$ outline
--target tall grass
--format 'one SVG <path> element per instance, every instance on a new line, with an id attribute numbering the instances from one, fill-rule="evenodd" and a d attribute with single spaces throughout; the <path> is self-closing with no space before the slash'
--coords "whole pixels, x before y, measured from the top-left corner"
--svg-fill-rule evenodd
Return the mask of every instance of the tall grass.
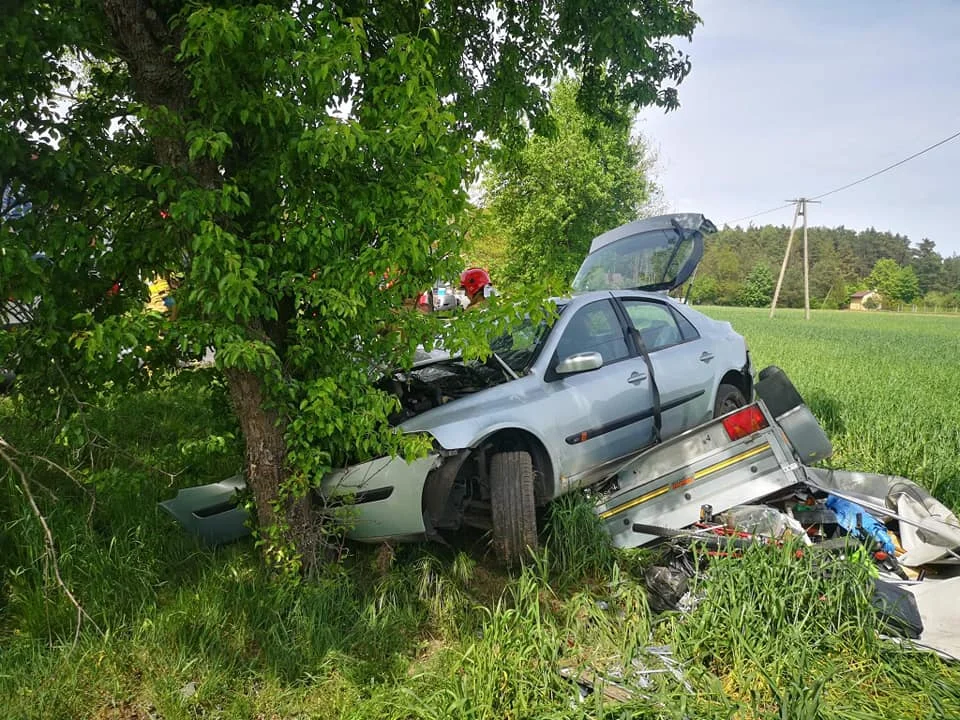
<path id="1" fill-rule="evenodd" d="M 960 718 L 960 668 L 883 641 L 866 598 L 867 565 L 846 562 L 829 568 L 785 551 L 761 547 L 739 559 L 714 560 L 694 593 L 701 601 L 688 615 L 650 613 L 641 577 L 652 554 L 613 551 L 584 498 L 572 495 L 548 509 L 542 551 L 514 575 L 443 547 L 398 546 L 389 567 L 377 561 L 377 550 L 356 546 L 345 563 L 296 588 L 265 572 L 249 542 L 213 551 L 188 537 L 154 505 L 179 487 L 220 478 L 240 468 L 241 453 L 222 390 L 213 376 L 184 374 L 155 390 L 120 396 L 106 394 L 83 418 L 88 427 L 46 427 L 9 400 L 0 400 L 2 435 L 24 453 L 25 470 L 51 493 L 36 487 L 36 496 L 56 535 L 64 578 L 103 632 L 86 623 L 76 635 L 76 613 L 45 573 L 41 533 L 5 468 L 0 470 L 0 718 L 361 718 L 900 718 Z M 927 384 L 955 388 L 956 337 L 942 321 L 817 314 L 809 325 L 787 311 L 769 324 L 758 311 L 717 310 L 746 334 L 758 365 L 776 363 L 785 368 L 832 434 L 841 466 L 911 475 L 957 507 L 956 406 Z M 632 694 L 620 705 L 581 691 L 560 669 L 618 683 Z M 44 454 L 97 493 L 92 515 L 89 495 L 54 468 L 28 456 Z M 679 681 L 650 648 L 668 644 L 687 684 Z M 80 436 L 91 429 L 97 436 L 91 445 Z M 632 678 L 635 666 L 650 673 Z M 891 392 L 912 378 L 907 390 Z"/>

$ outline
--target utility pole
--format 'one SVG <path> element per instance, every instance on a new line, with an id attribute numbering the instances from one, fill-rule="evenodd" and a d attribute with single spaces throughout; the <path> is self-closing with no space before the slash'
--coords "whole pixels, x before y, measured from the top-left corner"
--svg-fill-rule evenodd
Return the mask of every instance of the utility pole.
<path id="1" fill-rule="evenodd" d="M 807 204 L 820 202 L 801 198 L 786 201 L 795 203 L 795 211 L 787 246 L 771 305 L 770 318 L 774 316 L 775 311 L 787 266 L 798 219 L 801 215 L 803 218 L 803 229 L 804 247 L 803 252 L 804 274 L 805 318 L 810 320 L 809 289 L 809 275 L 807 221 Z"/>

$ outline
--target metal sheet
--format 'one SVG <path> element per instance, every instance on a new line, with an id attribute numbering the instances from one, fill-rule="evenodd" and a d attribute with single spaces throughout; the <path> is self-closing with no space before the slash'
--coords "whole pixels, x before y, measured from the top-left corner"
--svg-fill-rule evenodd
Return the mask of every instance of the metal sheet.
<path id="1" fill-rule="evenodd" d="M 957 598 L 960 594 L 960 576 L 943 580 L 929 580 L 906 587 L 916 598 L 924 628 L 918 643 L 955 660 L 960 660 L 960 608 L 957 604 Z"/>

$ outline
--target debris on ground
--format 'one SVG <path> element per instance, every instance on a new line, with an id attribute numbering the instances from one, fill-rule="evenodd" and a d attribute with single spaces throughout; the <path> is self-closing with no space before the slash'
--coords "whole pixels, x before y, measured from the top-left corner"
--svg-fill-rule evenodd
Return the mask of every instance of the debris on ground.
<path id="1" fill-rule="evenodd" d="M 738 557 L 751 546 L 796 544 L 798 553 L 828 553 L 845 557 L 867 553 L 876 565 L 877 575 L 872 601 L 886 633 L 960 661 L 960 612 L 950 600 L 960 589 L 960 522 L 952 512 L 913 481 L 897 476 L 819 468 L 807 465 L 829 457 L 833 451 L 821 427 L 781 370 L 761 371 L 755 402 L 661 443 L 622 466 L 596 494 L 596 512 L 617 547 L 666 547 L 658 563 L 644 572 L 651 610 L 658 611 L 695 608 L 698 599 L 689 595 L 693 578 L 702 576 L 711 557 Z"/>
<path id="2" fill-rule="evenodd" d="M 943 657 L 960 660 L 960 613 L 953 600 L 960 591 L 960 562 L 955 549 L 960 547 L 960 528 L 954 515 L 909 480 L 890 477 L 879 483 L 880 476 L 856 473 L 860 490 L 851 490 L 849 478 L 832 471 L 831 489 L 863 501 L 863 505 L 827 492 L 815 482 L 766 499 L 767 505 L 736 506 L 722 513 L 703 512 L 704 520 L 678 530 L 640 525 L 635 530 L 641 535 L 657 534 L 660 540 L 643 544 L 659 544 L 662 551 L 656 564 L 646 569 L 644 578 L 651 610 L 688 612 L 697 606 L 689 591 L 694 579 L 707 569 L 697 559 L 721 556 L 736 557 L 751 546 L 797 542 L 799 551 L 848 555 L 865 550 L 875 563 L 878 574 L 871 600 L 885 633 L 935 651 Z M 884 485 L 889 489 L 879 497 L 864 497 L 866 485 L 876 490 Z M 904 508 L 905 515 L 888 508 Z M 930 515 L 930 508 L 937 508 L 937 516 Z"/>
<path id="3" fill-rule="evenodd" d="M 562 666 L 559 671 L 562 676 L 577 683 L 581 701 L 596 692 L 601 693 L 607 702 L 625 702 L 637 697 L 648 698 L 648 691 L 653 689 L 655 676 L 670 677 L 688 693 L 693 694 L 693 688 L 685 678 L 681 664 L 673 658 L 672 649 L 667 646 L 649 646 L 639 651 L 639 655 L 625 664 L 621 658 L 610 659 L 609 663 L 597 662 L 586 665 L 569 664 Z"/>

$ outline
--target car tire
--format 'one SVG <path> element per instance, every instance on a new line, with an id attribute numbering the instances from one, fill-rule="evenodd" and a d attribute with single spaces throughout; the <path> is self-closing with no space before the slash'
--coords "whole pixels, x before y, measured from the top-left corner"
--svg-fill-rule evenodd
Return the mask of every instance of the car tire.
<path id="1" fill-rule="evenodd" d="M 747 402 L 741 390 L 735 386 L 723 382 L 718 389 L 714 407 L 714 418 L 719 417 L 739 408 L 745 406 Z"/>
<path id="2" fill-rule="evenodd" d="M 492 456 L 490 466 L 492 530 L 494 551 L 499 558 L 508 565 L 514 565 L 528 557 L 528 549 L 536 549 L 538 545 L 534 491 L 534 473 L 531 455 L 525 451 L 499 451 Z"/>

